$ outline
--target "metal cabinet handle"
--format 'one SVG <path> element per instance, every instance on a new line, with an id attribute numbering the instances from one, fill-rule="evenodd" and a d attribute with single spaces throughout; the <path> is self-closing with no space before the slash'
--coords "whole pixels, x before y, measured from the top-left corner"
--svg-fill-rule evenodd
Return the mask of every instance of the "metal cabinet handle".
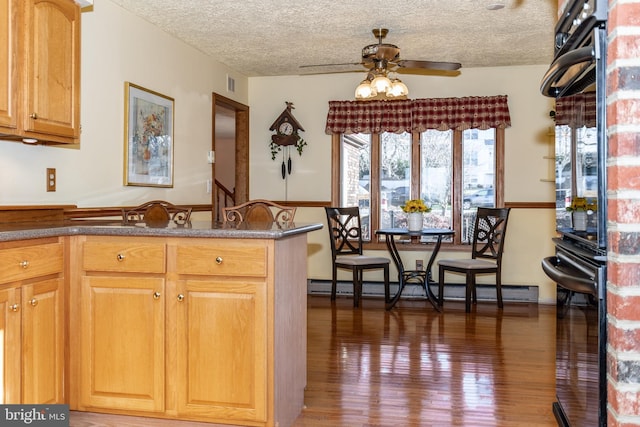
<path id="1" fill-rule="evenodd" d="M 123 254 L 118 254 L 117 257 L 116 257 L 119 262 L 121 262 L 125 259 L 125 255 Z"/>
<path id="2" fill-rule="evenodd" d="M 35 113 L 30 114 L 30 116 L 29 117 L 35 120 L 36 119 L 38 119 L 38 117 L 37 113 L 33 112 Z"/>
<path id="3" fill-rule="evenodd" d="M 14 304 L 9 307 L 12 310 L 10 311 L 17 312 L 19 309 L 19 304 Z"/>
<path id="4" fill-rule="evenodd" d="M 34 307 L 38 305 L 38 300 L 36 298 L 32 298 L 29 302 L 31 306 L 33 306 Z"/>
<path id="5" fill-rule="evenodd" d="M 183 294 L 178 294 L 177 298 L 178 302 L 183 302 L 185 297 L 184 296 Z"/>
<path id="6" fill-rule="evenodd" d="M 29 261 L 25 260 L 24 259 L 21 263 L 20 261 L 20 265 L 23 269 L 27 269 L 29 266 Z"/>
<path id="7" fill-rule="evenodd" d="M 153 293 L 153 299 L 155 299 L 156 300 L 160 298 L 161 294 L 161 293 L 156 291 L 156 292 Z"/>
<path id="8" fill-rule="evenodd" d="M 216 264 L 221 264 L 223 262 L 223 258 L 219 256 L 215 259 Z"/>

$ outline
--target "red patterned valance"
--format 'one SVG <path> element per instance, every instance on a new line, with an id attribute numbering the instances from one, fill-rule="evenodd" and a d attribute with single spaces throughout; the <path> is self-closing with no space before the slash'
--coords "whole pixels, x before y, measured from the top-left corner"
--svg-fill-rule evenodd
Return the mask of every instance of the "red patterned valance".
<path id="1" fill-rule="evenodd" d="M 329 134 L 336 133 L 354 134 L 361 133 L 367 134 L 387 132 L 400 133 L 411 131 L 411 115 L 412 101 L 406 100 L 389 101 L 385 100 L 375 100 L 366 102 L 358 101 L 330 101 L 325 133 Z"/>
<path id="2" fill-rule="evenodd" d="M 356 133 L 376 133 L 389 132 L 398 133 L 415 131 L 420 132 L 430 129 L 445 130 L 452 129 L 463 130 L 471 128 L 483 129 L 494 128 L 505 128 L 511 125 L 507 101 L 507 96 L 487 97 L 440 98 L 388 101 L 384 100 L 376 101 L 330 101 L 325 132 L 328 134 L 339 133 L 351 134 Z"/>
<path id="3" fill-rule="evenodd" d="M 596 127 L 596 99 L 594 91 L 560 98 L 556 100 L 555 121 L 556 125 L 567 125 L 572 128 L 587 127 Z"/>

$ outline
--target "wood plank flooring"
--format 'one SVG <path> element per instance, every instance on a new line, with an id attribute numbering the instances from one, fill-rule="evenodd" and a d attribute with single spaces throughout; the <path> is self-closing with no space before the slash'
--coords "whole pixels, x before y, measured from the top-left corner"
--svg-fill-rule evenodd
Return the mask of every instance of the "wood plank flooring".
<path id="1" fill-rule="evenodd" d="M 353 309 L 351 298 L 339 298 L 333 305 L 327 296 L 310 296 L 308 304 L 308 383 L 305 395 L 305 408 L 294 427 L 344 426 L 351 427 L 403 426 L 540 427 L 556 426 L 550 407 L 554 400 L 555 326 L 555 306 L 505 302 L 504 311 L 498 310 L 494 302 L 480 302 L 470 314 L 464 313 L 464 302 L 446 302 L 443 313 L 436 312 L 428 302 L 420 300 L 401 300 L 391 312 L 386 312 L 380 299 L 364 299 L 358 309 Z M 70 423 L 71 427 L 149 427 L 153 426 L 210 427 L 214 424 L 169 421 L 72 412 Z"/>

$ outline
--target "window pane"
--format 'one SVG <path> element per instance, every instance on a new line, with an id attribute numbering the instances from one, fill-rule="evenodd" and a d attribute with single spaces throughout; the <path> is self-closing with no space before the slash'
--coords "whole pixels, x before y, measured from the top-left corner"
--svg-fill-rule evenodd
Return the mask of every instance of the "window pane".
<path id="1" fill-rule="evenodd" d="M 359 134 L 355 135 L 342 135 L 341 170 L 340 174 L 341 180 L 341 195 L 340 206 L 346 207 L 351 206 L 359 206 L 362 224 L 363 240 L 370 240 L 369 213 L 369 207 L 371 202 L 369 190 L 371 181 L 370 177 L 371 157 L 371 137 L 367 134 Z"/>
<path id="2" fill-rule="evenodd" d="M 495 129 L 482 130 L 470 129 L 463 132 L 463 202 L 462 225 L 462 242 L 469 242 L 471 237 L 469 234 L 477 207 L 495 207 Z"/>
<path id="3" fill-rule="evenodd" d="M 380 175 L 381 179 L 380 192 L 380 228 L 407 227 L 407 219 L 400 207 L 411 198 L 410 190 L 411 186 L 411 133 L 398 134 L 392 133 L 382 133 L 380 137 Z"/>
<path id="4" fill-rule="evenodd" d="M 422 199 L 432 208 L 431 212 L 424 216 L 424 226 L 428 228 L 452 228 L 452 160 L 452 131 L 427 130 L 421 134 L 420 154 L 421 176 L 420 190 Z"/>

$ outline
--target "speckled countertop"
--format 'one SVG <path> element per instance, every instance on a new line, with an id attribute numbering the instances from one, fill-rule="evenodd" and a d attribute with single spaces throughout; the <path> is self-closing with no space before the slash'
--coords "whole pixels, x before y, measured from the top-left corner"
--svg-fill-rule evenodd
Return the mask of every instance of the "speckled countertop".
<path id="1" fill-rule="evenodd" d="M 185 237 L 262 239 L 279 239 L 320 229 L 324 226 L 320 223 L 294 224 L 289 226 L 272 223 L 244 223 L 237 226 L 226 224 L 204 221 L 197 221 L 191 222 L 186 225 L 179 225 L 172 222 L 168 224 L 150 225 L 143 223 L 131 225 L 124 225 L 118 222 L 83 220 L 76 220 L 64 222 L 5 223 L 0 223 L 0 241 L 9 241 L 71 235 L 142 236 Z"/>

